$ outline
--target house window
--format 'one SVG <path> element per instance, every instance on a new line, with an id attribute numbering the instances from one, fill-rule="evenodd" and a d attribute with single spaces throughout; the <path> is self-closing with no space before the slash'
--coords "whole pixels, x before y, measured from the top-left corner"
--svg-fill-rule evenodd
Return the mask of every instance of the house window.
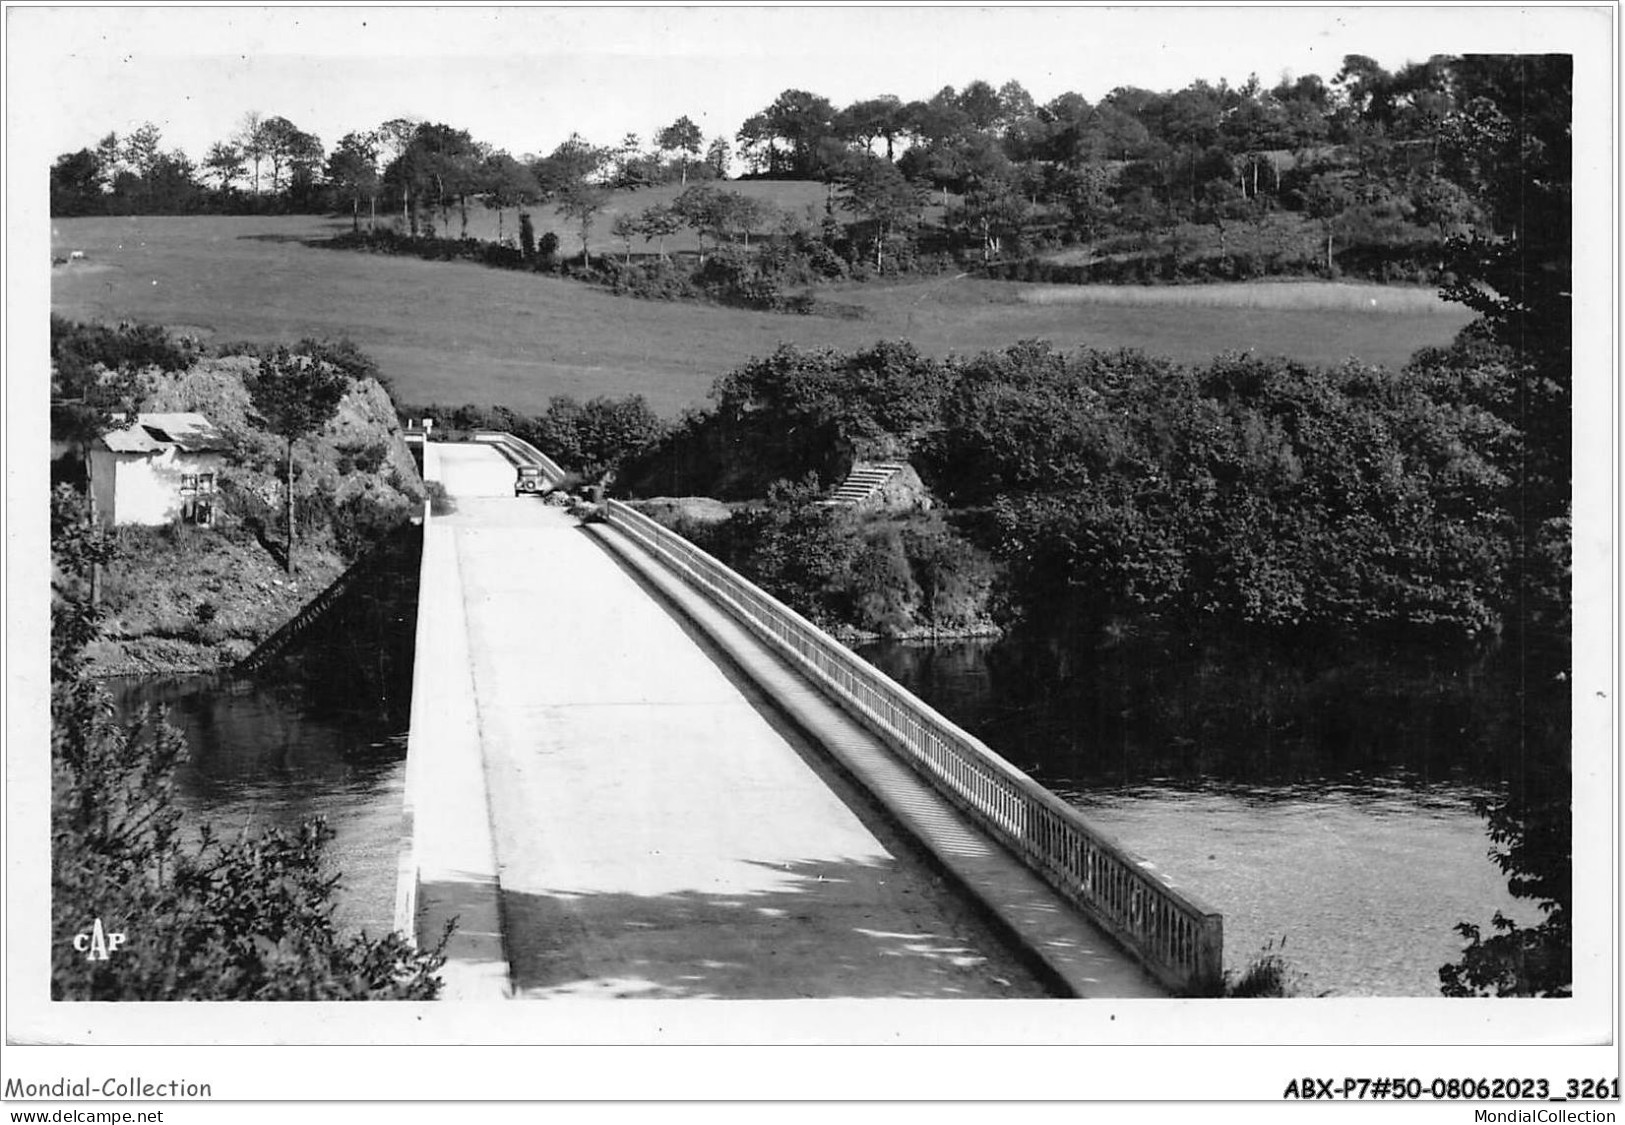
<path id="1" fill-rule="evenodd" d="M 216 474 L 212 472 L 182 474 L 180 493 L 182 522 L 205 526 L 213 526 L 215 514 L 214 499 L 216 488 Z"/>

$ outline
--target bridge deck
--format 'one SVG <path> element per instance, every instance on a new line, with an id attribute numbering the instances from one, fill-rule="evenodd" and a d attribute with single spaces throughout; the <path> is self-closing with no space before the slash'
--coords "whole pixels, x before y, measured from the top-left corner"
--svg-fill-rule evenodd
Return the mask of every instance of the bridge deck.
<path id="1" fill-rule="evenodd" d="M 558 508 L 503 495 L 502 476 L 476 451 L 443 450 L 447 483 L 459 510 L 438 520 L 453 535 L 468 637 L 468 659 L 490 799 L 504 937 L 515 996 L 774 997 L 1018 997 L 1046 995 L 1039 980 L 894 826 L 802 734 L 812 720 L 799 711 L 793 724 L 705 638 Z M 1109 995 L 1158 994 L 1120 955 L 1114 955 L 1118 980 Z"/>

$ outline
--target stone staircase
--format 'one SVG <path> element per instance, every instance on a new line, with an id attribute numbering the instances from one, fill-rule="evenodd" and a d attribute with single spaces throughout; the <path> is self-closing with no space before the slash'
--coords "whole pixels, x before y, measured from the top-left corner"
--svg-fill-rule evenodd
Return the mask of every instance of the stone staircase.
<path id="1" fill-rule="evenodd" d="M 871 498 L 891 480 L 906 465 L 896 462 L 857 463 L 843 482 L 825 502 L 831 505 L 844 506 L 859 506 Z"/>

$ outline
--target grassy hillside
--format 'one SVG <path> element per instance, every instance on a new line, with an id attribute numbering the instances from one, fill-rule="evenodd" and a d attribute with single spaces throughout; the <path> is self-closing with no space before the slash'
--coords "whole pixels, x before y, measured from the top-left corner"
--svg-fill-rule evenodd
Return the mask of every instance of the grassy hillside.
<path id="1" fill-rule="evenodd" d="M 377 360 L 395 384 L 398 401 L 478 402 L 540 413 L 551 395 L 644 395 L 665 416 L 704 399 L 714 379 L 782 342 L 853 349 L 881 339 L 908 338 L 927 354 L 974 353 L 1035 336 L 1062 346 L 1134 347 L 1186 361 L 1206 360 L 1219 350 L 1250 349 L 1325 364 L 1351 356 L 1397 366 L 1419 346 L 1446 343 L 1470 317 L 1457 306 L 1285 308 L 1227 308 L 1028 301 L 1023 295 L 1046 288 L 968 278 L 940 278 L 895 285 L 852 286 L 829 295 L 868 312 L 863 320 L 806 317 L 620 298 L 573 282 L 481 267 L 312 248 L 303 243 L 349 229 L 348 217 L 153 217 L 57 220 L 53 225 L 53 254 L 84 250 L 87 258 L 52 270 L 53 309 L 80 320 L 141 320 L 186 327 L 207 340 L 349 336 Z M 823 191 L 818 185 L 740 184 L 729 187 L 767 191 Z M 656 194 L 643 191 L 621 199 L 639 209 Z"/>

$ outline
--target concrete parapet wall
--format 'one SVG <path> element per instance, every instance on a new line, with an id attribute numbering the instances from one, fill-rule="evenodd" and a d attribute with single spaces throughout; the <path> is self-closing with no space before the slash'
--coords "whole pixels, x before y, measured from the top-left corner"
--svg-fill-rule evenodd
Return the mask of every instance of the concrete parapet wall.
<path id="1" fill-rule="evenodd" d="M 685 540 L 624 505 L 611 501 L 604 507 L 608 521 L 687 579 L 821 685 L 830 697 L 879 736 L 923 778 L 1108 933 L 1172 991 L 1206 994 L 1217 987 L 1222 977 L 1223 917 L 1144 860 L 1085 822 L 1076 811 L 795 613 Z"/>
<path id="2" fill-rule="evenodd" d="M 510 996 L 510 970 L 503 942 L 499 887 L 474 688 L 470 670 L 467 629 L 454 529 L 426 512 L 403 815 L 402 849 L 398 875 L 396 928 L 426 947 L 438 943 L 449 921 L 457 924 L 445 950 L 442 999 L 493 1000 Z M 435 478 L 429 446 L 425 453 L 425 479 Z"/>

